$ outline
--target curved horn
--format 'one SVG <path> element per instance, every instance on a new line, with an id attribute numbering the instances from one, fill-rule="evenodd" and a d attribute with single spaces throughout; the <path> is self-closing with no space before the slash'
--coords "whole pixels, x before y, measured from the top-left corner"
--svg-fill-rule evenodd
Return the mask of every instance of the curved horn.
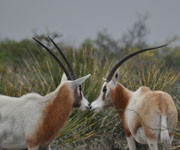
<path id="1" fill-rule="evenodd" d="M 134 56 L 140 53 L 147 51 L 156 49 L 164 47 L 168 45 L 169 44 L 167 44 L 160 46 L 151 48 L 143 49 L 130 54 L 118 62 L 111 70 L 106 79 L 106 82 L 109 82 L 112 78 L 115 72 L 125 61 Z"/>
<path id="2" fill-rule="evenodd" d="M 47 50 L 52 57 L 56 60 L 65 73 L 67 77 L 68 80 L 71 80 L 72 79 L 68 72 L 64 66 L 59 59 L 55 56 L 53 52 L 43 44 L 38 40 L 34 37 L 33 36 L 33 40 L 34 40 L 40 45 Z"/>
<path id="3" fill-rule="evenodd" d="M 59 52 L 62 57 L 65 61 L 71 73 L 72 79 L 73 77 L 73 80 L 77 79 L 76 75 L 74 71 L 69 63 L 67 59 L 60 48 L 58 46 L 49 35 L 48 37 L 49 39 L 53 44 Z"/>

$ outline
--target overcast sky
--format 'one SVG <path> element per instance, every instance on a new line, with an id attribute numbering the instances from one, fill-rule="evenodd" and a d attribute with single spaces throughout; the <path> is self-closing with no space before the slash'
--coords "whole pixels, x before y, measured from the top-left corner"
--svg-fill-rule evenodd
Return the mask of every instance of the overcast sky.
<path id="1" fill-rule="evenodd" d="M 0 38 L 8 37 L 13 39 L 20 40 L 27 37 L 30 38 L 33 36 L 33 30 L 35 30 L 39 33 L 45 33 L 47 29 L 51 32 L 55 32 L 62 33 L 65 40 L 69 43 L 76 45 L 83 41 L 86 37 L 95 38 L 98 31 L 102 31 L 105 27 L 111 36 L 117 39 L 121 37 L 133 24 L 137 19 L 137 14 L 143 15 L 147 13 L 151 15 L 147 21 L 148 28 L 150 29 L 150 33 L 147 40 L 151 43 L 160 43 L 164 41 L 169 37 L 173 37 L 175 35 L 180 36 L 180 0 L 0 0 Z M 180 44 L 180 40 L 178 43 Z"/>

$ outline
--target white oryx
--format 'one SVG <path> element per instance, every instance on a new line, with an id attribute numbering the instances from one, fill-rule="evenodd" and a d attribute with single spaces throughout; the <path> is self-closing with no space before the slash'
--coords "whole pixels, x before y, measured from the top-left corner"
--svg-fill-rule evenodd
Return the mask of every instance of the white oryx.
<path id="1" fill-rule="evenodd" d="M 98 112 L 103 109 L 105 109 L 111 106 L 114 106 L 119 114 L 122 120 L 122 124 L 126 137 L 128 144 L 130 150 L 136 150 L 135 140 L 142 144 L 148 144 L 150 150 L 158 150 L 158 145 L 157 147 L 158 142 L 162 142 L 164 150 L 170 150 L 172 139 L 173 141 L 173 129 L 176 127 L 178 116 L 177 110 L 172 98 L 168 93 L 161 91 L 153 91 L 148 88 L 144 86 L 140 87 L 135 91 L 132 91 L 128 89 L 121 84 L 117 82 L 118 77 L 118 73 L 115 73 L 119 66 L 128 59 L 133 56 L 139 53 L 149 50 L 160 48 L 164 46 L 163 46 L 146 49 L 138 51 L 129 55 L 123 59 L 118 62 L 112 69 L 106 79 L 102 87 L 101 92 L 99 96 L 91 105 L 92 110 Z"/>
<path id="2" fill-rule="evenodd" d="M 7 149 L 24 149 L 28 148 L 28 150 L 49 150 L 50 148 L 49 143 L 54 139 L 58 132 L 64 125 L 67 120 L 70 113 L 73 108 L 78 108 L 85 111 L 88 107 L 89 103 L 83 95 L 81 84 L 88 78 L 89 78 L 90 74 L 86 76 L 77 79 L 75 74 L 73 70 L 59 48 L 49 36 L 49 38 L 51 41 L 59 51 L 66 62 L 70 70 L 70 74 L 58 58 L 44 45 L 36 39 L 33 39 L 37 42 L 42 46 L 53 56 L 65 73 L 62 77 L 61 82 L 56 90 L 44 96 L 34 93 L 29 93 L 20 97 L 12 97 L 0 95 L 0 148 Z"/>

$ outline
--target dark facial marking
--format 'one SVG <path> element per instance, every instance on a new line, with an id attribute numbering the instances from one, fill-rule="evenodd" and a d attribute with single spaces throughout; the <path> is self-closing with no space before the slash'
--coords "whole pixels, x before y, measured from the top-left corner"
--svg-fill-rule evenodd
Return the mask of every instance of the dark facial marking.
<path id="1" fill-rule="evenodd" d="M 79 86 L 79 90 L 81 93 L 82 89 L 82 86 L 80 84 Z"/>
<path id="2" fill-rule="evenodd" d="M 103 94 L 102 99 L 104 102 L 106 95 L 107 89 L 106 84 L 103 88 L 102 92 L 103 90 Z"/>
<path id="3" fill-rule="evenodd" d="M 106 93 L 103 93 L 102 100 L 105 101 L 106 95 Z"/>
<path id="4" fill-rule="evenodd" d="M 112 106 L 111 93 L 109 91 L 107 94 L 106 92 L 106 96 L 104 93 L 103 97 L 103 101 L 105 101 L 104 104 L 103 110 L 104 109 L 106 109 L 110 107 L 111 106 Z"/>
<path id="5" fill-rule="evenodd" d="M 82 91 L 81 86 L 82 85 L 78 86 L 80 87 L 75 88 L 74 93 L 75 101 L 74 99 L 73 107 L 75 108 L 79 108 L 81 104 L 80 101 L 81 103 L 82 98 L 81 89 Z M 78 93 L 78 88 L 79 88 L 80 93 Z"/>
<path id="6" fill-rule="evenodd" d="M 105 85 L 103 88 L 103 93 L 106 93 L 107 89 L 107 87 Z"/>
<path id="7" fill-rule="evenodd" d="M 116 73 L 115 76 L 116 80 L 118 77 L 118 73 Z"/>

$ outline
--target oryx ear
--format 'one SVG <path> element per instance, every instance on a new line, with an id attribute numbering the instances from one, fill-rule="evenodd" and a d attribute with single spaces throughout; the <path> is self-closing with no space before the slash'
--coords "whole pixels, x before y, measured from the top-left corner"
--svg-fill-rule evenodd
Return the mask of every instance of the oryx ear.
<path id="1" fill-rule="evenodd" d="M 74 88 L 80 85 L 84 82 L 86 81 L 84 80 L 86 80 L 92 75 L 90 74 L 89 74 L 85 76 L 77 79 L 73 81 L 70 81 L 72 89 L 73 88 Z"/>
<path id="2" fill-rule="evenodd" d="M 63 75 L 61 79 L 61 83 L 65 82 L 66 80 L 67 82 L 67 77 L 65 73 L 63 73 Z"/>
<path id="3" fill-rule="evenodd" d="M 112 82 L 114 85 L 115 86 L 116 85 L 116 81 L 117 81 L 119 77 L 119 73 L 117 72 L 116 72 L 113 77 Z"/>

